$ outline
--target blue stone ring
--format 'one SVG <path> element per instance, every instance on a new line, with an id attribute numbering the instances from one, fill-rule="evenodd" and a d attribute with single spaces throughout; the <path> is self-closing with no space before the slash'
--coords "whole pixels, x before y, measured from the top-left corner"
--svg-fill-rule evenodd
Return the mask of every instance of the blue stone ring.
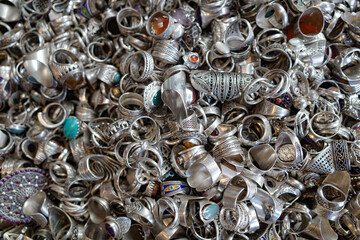
<path id="1" fill-rule="evenodd" d="M 82 122 L 77 118 L 73 116 L 71 116 L 65 120 L 63 127 L 63 133 L 66 138 L 71 140 L 77 138 L 83 131 L 84 127 L 84 123 Z"/>

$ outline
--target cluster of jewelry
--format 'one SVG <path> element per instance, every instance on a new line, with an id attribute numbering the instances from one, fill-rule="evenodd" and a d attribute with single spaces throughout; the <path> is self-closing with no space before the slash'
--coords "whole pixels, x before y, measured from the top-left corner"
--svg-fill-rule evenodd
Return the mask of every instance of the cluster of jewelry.
<path id="1" fill-rule="evenodd" d="M 35 240 L 103 240 L 107 239 L 144 240 L 196 239 L 201 240 L 245 240 L 360 239 L 360 26 L 360 2 L 355 0 L 260 0 L 7 0 L 0 2 L 0 239 Z"/>

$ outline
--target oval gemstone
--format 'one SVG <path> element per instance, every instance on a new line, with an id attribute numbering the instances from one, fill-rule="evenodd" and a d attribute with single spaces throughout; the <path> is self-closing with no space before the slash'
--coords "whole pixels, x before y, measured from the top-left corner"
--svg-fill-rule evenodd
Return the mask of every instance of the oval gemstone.
<path id="1" fill-rule="evenodd" d="M 155 95 L 153 99 L 153 104 L 156 106 L 160 105 L 162 101 L 161 94 L 161 90 L 159 90 Z"/>
<path id="2" fill-rule="evenodd" d="M 167 27 L 168 27 L 169 21 L 166 17 L 162 16 L 161 16 L 157 18 L 156 18 L 153 24 L 153 28 L 155 32 L 156 35 L 158 35 L 164 32 Z"/>
<path id="3" fill-rule="evenodd" d="M 199 57 L 195 55 L 191 55 L 190 58 L 191 61 L 193 62 L 197 62 L 199 58 L 197 58 Z"/>
<path id="4" fill-rule="evenodd" d="M 112 88 L 112 93 L 114 97 L 119 98 L 121 94 L 121 91 L 117 88 Z"/>
<path id="5" fill-rule="evenodd" d="M 66 138 L 70 139 L 74 139 L 77 135 L 79 131 L 79 121 L 74 117 L 69 117 L 65 122 L 63 128 L 63 133 Z"/>
<path id="6" fill-rule="evenodd" d="M 120 80 L 121 79 L 120 74 L 116 73 L 115 74 L 113 78 L 113 82 L 116 83 L 118 83 Z"/>
<path id="7" fill-rule="evenodd" d="M 69 90 L 73 90 L 76 89 L 83 83 L 84 79 L 82 75 L 83 74 L 78 73 L 76 74 L 75 74 L 69 77 L 65 80 L 64 84 Z"/>
<path id="8" fill-rule="evenodd" d="M 219 209 L 218 205 L 214 204 L 210 205 L 206 207 L 205 206 L 203 217 L 204 215 L 204 218 L 208 220 L 213 218 L 216 217 L 219 211 Z"/>

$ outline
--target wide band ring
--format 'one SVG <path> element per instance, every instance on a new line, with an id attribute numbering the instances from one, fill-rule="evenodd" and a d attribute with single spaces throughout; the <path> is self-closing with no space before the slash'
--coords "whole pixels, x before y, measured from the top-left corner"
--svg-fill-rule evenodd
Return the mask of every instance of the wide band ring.
<path id="1" fill-rule="evenodd" d="M 133 8 L 124 8 L 120 10 L 117 14 L 116 19 L 118 27 L 119 28 L 121 33 L 126 35 L 130 33 L 134 33 L 140 31 L 143 26 L 144 26 L 143 21 L 143 19 L 140 13 Z M 131 22 L 130 26 L 126 26 L 124 23 L 125 21 L 126 23 L 128 18 L 131 18 Z"/>
<path id="2" fill-rule="evenodd" d="M 139 82 L 143 82 L 145 81 L 153 75 L 154 65 L 154 61 L 153 56 L 149 53 L 145 51 L 139 51 L 132 55 L 131 58 L 131 62 L 129 66 L 130 70 L 130 74 L 134 81 Z"/>

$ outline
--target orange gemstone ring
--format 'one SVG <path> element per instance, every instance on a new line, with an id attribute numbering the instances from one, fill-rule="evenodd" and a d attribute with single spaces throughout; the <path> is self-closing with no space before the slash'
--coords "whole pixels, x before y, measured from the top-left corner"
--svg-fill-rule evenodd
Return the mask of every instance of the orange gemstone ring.
<path id="1" fill-rule="evenodd" d="M 184 61 L 184 65 L 188 67 L 190 69 L 197 69 L 200 65 L 201 63 L 199 54 L 195 52 L 191 52 L 184 55 L 183 59 Z"/>
<path id="2" fill-rule="evenodd" d="M 169 39 L 174 30 L 174 21 L 172 17 L 166 12 L 162 11 L 158 11 L 158 12 L 153 13 L 150 17 L 147 23 L 146 28 L 148 34 L 156 39 Z"/>

